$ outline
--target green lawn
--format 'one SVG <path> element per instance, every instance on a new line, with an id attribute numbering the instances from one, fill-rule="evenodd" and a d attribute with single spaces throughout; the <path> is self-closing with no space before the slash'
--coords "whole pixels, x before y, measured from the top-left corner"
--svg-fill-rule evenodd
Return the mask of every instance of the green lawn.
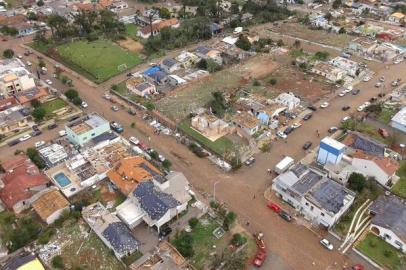
<path id="1" fill-rule="evenodd" d="M 221 156 L 223 156 L 227 151 L 231 151 L 236 149 L 236 145 L 234 145 L 232 141 L 225 137 L 220 138 L 213 142 L 198 132 L 194 130 L 191 128 L 188 120 L 184 120 L 179 124 L 179 128 L 184 132 L 194 138 L 197 142 L 205 147 L 209 150 Z"/>
<path id="2" fill-rule="evenodd" d="M 51 114 L 55 111 L 60 109 L 66 106 L 65 102 L 63 100 L 59 99 L 54 99 L 54 100 L 44 103 L 41 106 L 45 109 L 46 113 L 46 115 L 50 115 Z"/>
<path id="3" fill-rule="evenodd" d="M 405 255 L 392 246 L 387 243 L 383 240 L 372 233 L 368 233 L 366 237 L 356 246 L 356 248 L 380 265 L 393 270 L 399 270 L 404 269 L 401 265 L 405 266 L 406 260 Z"/>
<path id="4" fill-rule="evenodd" d="M 128 37 L 132 38 L 133 39 L 137 39 L 137 33 L 138 29 L 137 25 L 133 24 L 127 24 L 126 27 L 125 31 Z"/>
<path id="5" fill-rule="evenodd" d="M 378 117 L 378 121 L 384 124 L 389 124 L 389 123 L 394 115 L 396 114 L 398 110 L 394 108 L 384 108 L 381 113 L 380 113 Z"/>
<path id="6" fill-rule="evenodd" d="M 401 197 L 406 198 L 406 161 L 402 161 L 401 164 L 401 166 L 397 173 L 397 174 L 400 178 L 400 180 L 393 186 L 392 191 L 392 192 Z"/>
<path id="7" fill-rule="evenodd" d="M 105 81 L 114 76 L 142 62 L 139 55 L 127 51 L 123 49 L 118 45 L 108 40 L 98 40 L 93 42 L 81 41 L 77 41 L 60 45 L 56 47 L 57 52 L 64 62 L 79 73 L 98 83 Z"/>

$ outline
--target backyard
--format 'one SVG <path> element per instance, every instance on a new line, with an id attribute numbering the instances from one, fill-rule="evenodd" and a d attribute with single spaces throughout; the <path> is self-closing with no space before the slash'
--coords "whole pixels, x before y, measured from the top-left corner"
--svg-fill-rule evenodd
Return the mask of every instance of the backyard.
<path id="1" fill-rule="evenodd" d="M 401 197 L 406 199 L 406 161 L 402 161 L 401 164 L 401 165 L 397 173 L 397 174 L 400 178 L 398 182 L 393 186 L 392 191 L 395 194 Z"/>
<path id="2" fill-rule="evenodd" d="M 357 249 L 367 256 L 380 265 L 385 267 L 391 270 L 402 270 L 406 264 L 406 260 L 405 255 L 392 246 L 387 243 L 383 240 L 372 233 L 368 233 L 364 239 L 356 246 Z"/>
<path id="3" fill-rule="evenodd" d="M 125 30 L 126 33 L 128 37 L 131 37 L 133 39 L 137 39 L 137 33 L 138 29 L 137 25 L 133 24 L 127 24 Z"/>
<path id="4" fill-rule="evenodd" d="M 186 134 L 190 136 L 200 144 L 211 151 L 221 156 L 224 156 L 228 151 L 232 151 L 236 149 L 238 146 L 234 144 L 231 140 L 224 136 L 220 138 L 213 142 L 201 134 L 190 127 L 190 121 L 186 119 L 179 124 L 179 129 L 183 131 Z"/>
<path id="5" fill-rule="evenodd" d="M 77 41 L 60 45 L 53 49 L 49 49 L 48 52 L 51 56 L 59 60 L 59 58 L 72 69 L 80 73 L 90 79 L 98 83 L 105 81 L 114 76 L 142 62 L 138 54 L 128 52 L 116 44 L 110 41 L 101 39 L 93 42 L 83 41 Z"/>
<path id="6" fill-rule="evenodd" d="M 46 113 L 46 116 L 48 116 L 52 114 L 53 112 L 58 110 L 66 106 L 65 102 L 63 100 L 59 99 L 55 99 L 50 101 L 49 101 L 42 104 L 41 106 L 45 109 Z"/>

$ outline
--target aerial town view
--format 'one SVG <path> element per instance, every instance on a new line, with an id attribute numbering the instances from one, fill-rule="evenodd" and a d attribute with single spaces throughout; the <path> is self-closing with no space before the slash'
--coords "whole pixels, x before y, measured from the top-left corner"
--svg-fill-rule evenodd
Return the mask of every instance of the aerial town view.
<path id="1" fill-rule="evenodd" d="M 406 0 L 0 0 L 0 270 L 9 270 L 322 270 L 406 270 Z"/>

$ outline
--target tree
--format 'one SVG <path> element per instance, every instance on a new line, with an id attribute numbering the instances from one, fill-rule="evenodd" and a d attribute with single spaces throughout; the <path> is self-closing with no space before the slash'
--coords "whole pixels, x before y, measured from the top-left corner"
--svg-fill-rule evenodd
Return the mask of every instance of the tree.
<path id="1" fill-rule="evenodd" d="M 329 53 L 327 52 L 317 51 L 319 52 L 316 52 L 314 56 L 315 60 L 325 61 L 329 57 Z"/>
<path id="2" fill-rule="evenodd" d="M 38 17 L 34 12 L 31 12 L 27 13 L 27 18 L 32 21 L 36 21 L 38 18 Z"/>
<path id="3" fill-rule="evenodd" d="M 213 100 L 209 103 L 212 112 L 218 116 L 221 117 L 224 115 L 226 108 L 225 99 L 224 101 L 223 93 L 221 92 L 217 91 L 212 93 Z"/>
<path id="4" fill-rule="evenodd" d="M 272 77 L 269 81 L 270 84 L 272 85 L 276 85 L 277 81 L 277 79 L 273 78 Z"/>
<path id="5" fill-rule="evenodd" d="M 352 173 L 349 178 L 348 180 L 348 184 L 349 188 L 355 191 L 360 192 L 367 186 L 367 182 L 365 177 L 362 174 L 358 173 Z"/>
<path id="6" fill-rule="evenodd" d="M 44 6 L 44 1 L 43 0 L 39 0 L 38 2 L 37 0 L 37 6 L 40 6 L 38 7 Z"/>
<path id="7" fill-rule="evenodd" d="M 44 59 L 40 59 L 38 65 L 40 68 L 46 67 L 46 63 L 42 60 Z"/>
<path id="8" fill-rule="evenodd" d="M 181 232 L 181 233 L 177 235 L 177 236 L 173 241 L 173 243 L 177 250 L 185 257 L 189 258 L 193 256 L 194 254 L 193 245 L 193 237 L 185 232 Z"/>
<path id="9" fill-rule="evenodd" d="M 73 89 L 71 89 L 67 90 L 64 94 L 69 100 L 73 100 L 75 97 L 79 97 L 79 94 L 77 90 Z"/>
<path id="10" fill-rule="evenodd" d="M 234 233 L 232 240 L 231 239 L 231 244 L 237 247 L 239 247 L 246 243 L 247 241 L 247 239 L 245 237 L 238 233 L 236 233 L 235 235 Z"/>
<path id="11" fill-rule="evenodd" d="M 300 40 L 295 40 L 294 44 L 293 42 L 293 47 L 297 49 L 299 49 L 301 45 L 301 44 Z"/>
<path id="12" fill-rule="evenodd" d="M 190 219 L 189 219 L 188 223 L 191 228 L 193 229 L 199 224 L 199 220 L 195 217 L 194 217 Z"/>
<path id="13" fill-rule="evenodd" d="M 169 170 L 172 165 L 171 161 L 167 159 L 166 159 L 162 162 L 162 166 L 166 169 Z"/>
<path id="14" fill-rule="evenodd" d="M 340 34 L 345 34 L 346 32 L 345 28 L 341 27 L 338 32 Z"/>
<path id="15" fill-rule="evenodd" d="M 206 59 L 202 59 L 196 64 L 197 68 L 204 70 L 208 70 L 207 69 L 208 64 L 207 66 L 207 61 Z"/>
<path id="16" fill-rule="evenodd" d="M 251 46 L 251 44 L 247 37 L 243 35 L 240 35 L 236 43 L 235 44 L 237 47 L 241 49 L 246 51 L 250 50 Z"/>
<path id="17" fill-rule="evenodd" d="M 234 222 L 236 218 L 236 214 L 235 213 L 230 211 L 230 213 L 229 211 L 224 219 L 223 224 L 223 226 L 224 230 L 228 231 L 230 228 L 230 227 Z"/>
<path id="18" fill-rule="evenodd" d="M 155 109 L 155 105 L 152 101 L 148 101 L 144 103 L 144 106 L 148 109 L 146 110 L 153 111 Z"/>
<path id="19" fill-rule="evenodd" d="M 335 0 L 332 5 L 333 9 L 337 9 L 341 7 L 342 3 L 342 1 L 340 0 Z"/>
<path id="20" fill-rule="evenodd" d="M 42 107 L 40 106 L 38 107 L 37 107 L 33 110 L 32 115 L 35 119 L 37 121 L 42 121 L 44 118 L 46 114 L 46 110 Z"/>
<path id="21" fill-rule="evenodd" d="M 171 17 L 171 13 L 170 12 L 167 8 L 163 7 L 161 9 L 160 7 L 159 14 L 159 15 L 161 18 L 168 19 Z"/>
<path id="22" fill-rule="evenodd" d="M 39 99 L 32 99 L 30 103 L 32 107 L 36 108 L 42 105 L 41 104 L 38 100 Z"/>
<path id="23" fill-rule="evenodd" d="M 72 103 L 77 106 L 80 106 L 82 103 L 82 99 L 78 96 L 76 97 L 75 97 L 72 99 Z"/>
<path id="24" fill-rule="evenodd" d="M 218 63 L 211 59 L 209 59 L 205 62 L 207 62 L 207 71 L 210 71 L 208 72 L 213 73 L 221 70 L 221 65 L 218 64 Z"/>
<path id="25" fill-rule="evenodd" d="M 52 266 L 58 269 L 63 269 L 64 267 L 63 258 L 59 255 L 57 255 L 53 257 L 52 262 Z"/>
<path id="26" fill-rule="evenodd" d="M 14 57 L 14 51 L 11 49 L 7 49 L 3 51 L 3 57 L 7 58 L 9 59 Z"/>

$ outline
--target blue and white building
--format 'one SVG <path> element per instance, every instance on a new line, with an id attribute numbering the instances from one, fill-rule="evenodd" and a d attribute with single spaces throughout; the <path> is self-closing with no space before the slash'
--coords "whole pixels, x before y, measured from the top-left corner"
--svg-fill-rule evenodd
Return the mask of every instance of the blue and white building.
<path id="1" fill-rule="evenodd" d="M 345 149 L 345 145 L 329 137 L 325 137 L 325 138 L 321 140 L 319 148 L 319 150 L 317 158 L 317 162 L 324 165 L 329 163 L 332 164 L 338 164 L 341 160 L 344 154 Z"/>
<path id="2" fill-rule="evenodd" d="M 391 120 L 390 125 L 394 128 L 406 133 L 406 106 L 399 111 L 399 112 L 395 114 Z"/>
<path id="3" fill-rule="evenodd" d="M 90 141 L 94 138 L 102 134 L 110 131 L 110 125 L 108 121 L 97 114 L 96 113 L 92 113 L 74 121 L 66 125 L 65 128 L 68 140 L 75 145 L 79 145 L 82 146 Z"/>

